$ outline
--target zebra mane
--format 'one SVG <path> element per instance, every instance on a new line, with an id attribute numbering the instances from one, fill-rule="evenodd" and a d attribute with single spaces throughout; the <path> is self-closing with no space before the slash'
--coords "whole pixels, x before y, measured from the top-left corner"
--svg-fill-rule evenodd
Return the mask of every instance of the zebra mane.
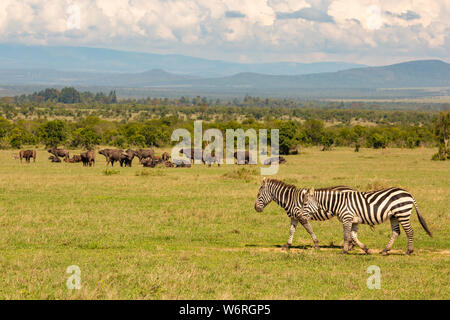
<path id="1" fill-rule="evenodd" d="M 286 188 L 291 188 L 300 189 L 295 186 L 296 185 L 288 184 L 280 180 L 274 179 L 267 179 L 266 183 L 269 183 L 275 186 L 282 186 Z"/>

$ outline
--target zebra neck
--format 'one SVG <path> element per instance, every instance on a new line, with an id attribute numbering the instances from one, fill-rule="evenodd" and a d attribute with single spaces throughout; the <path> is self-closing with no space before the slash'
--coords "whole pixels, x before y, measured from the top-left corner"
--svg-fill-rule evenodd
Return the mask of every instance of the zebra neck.
<path id="1" fill-rule="evenodd" d="M 287 188 L 286 189 L 282 189 L 277 191 L 278 192 L 273 192 L 273 198 L 276 203 L 281 207 L 287 211 L 291 203 L 290 199 L 291 199 L 293 194 L 295 191 L 295 189 Z"/>

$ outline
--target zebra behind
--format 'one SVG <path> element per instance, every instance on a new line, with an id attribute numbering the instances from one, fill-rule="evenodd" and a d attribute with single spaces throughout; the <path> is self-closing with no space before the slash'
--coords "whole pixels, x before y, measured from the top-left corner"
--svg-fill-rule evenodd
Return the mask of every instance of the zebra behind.
<path id="1" fill-rule="evenodd" d="M 298 188 L 293 185 L 289 185 L 279 180 L 263 178 L 255 203 L 255 210 L 258 212 L 262 212 L 265 207 L 272 201 L 276 202 L 280 206 L 285 209 L 288 216 L 291 220 L 290 229 L 290 235 L 288 241 L 283 247 L 287 249 L 291 246 L 298 222 L 300 222 L 305 229 L 310 235 L 314 242 L 314 247 L 319 249 L 318 240 L 314 233 L 308 220 L 314 220 L 325 221 L 335 216 L 331 211 L 318 210 L 312 214 L 306 215 L 302 215 L 301 206 L 308 191 L 308 189 L 304 189 Z M 342 192 L 351 191 L 355 191 L 354 189 L 343 186 L 338 186 L 326 190 L 339 190 Z"/>
<path id="2" fill-rule="evenodd" d="M 432 234 L 428 228 L 424 219 L 420 214 L 416 201 L 410 193 L 400 188 L 395 187 L 371 192 L 342 192 L 338 190 L 318 190 L 310 189 L 306 195 L 301 206 L 303 215 L 312 215 L 319 210 L 331 211 L 343 223 L 344 235 L 344 253 L 348 252 L 352 242 L 355 243 L 368 254 L 369 249 L 357 239 L 358 224 L 367 224 L 371 226 L 383 223 L 389 219 L 391 224 L 392 234 L 390 239 L 382 253 L 384 255 L 388 254 L 400 233 L 400 224 L 408 237 L 408 248 L 405 254 L 410 255 L 413 251 L 413 231 L 410 221 L 413 206 L 414 206 L 420 223 L 428 235 L 432 238 Z"/>

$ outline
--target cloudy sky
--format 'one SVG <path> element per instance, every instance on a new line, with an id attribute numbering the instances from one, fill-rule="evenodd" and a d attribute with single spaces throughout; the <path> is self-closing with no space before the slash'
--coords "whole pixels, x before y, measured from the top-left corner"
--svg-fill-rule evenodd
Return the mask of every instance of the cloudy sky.
<path id="1" fill-rule="evenodd" d="M 236 0 L 0 0 L 0 42 L 45 45 L 65 45 L 99 47 L 159 53 L 175 53 L 213 59 L 248 62 L 295 61 L 299 62 L 342 61 L 381 65 L 419 58 L 438 58 L 450 62 L 450 0 Z"/>

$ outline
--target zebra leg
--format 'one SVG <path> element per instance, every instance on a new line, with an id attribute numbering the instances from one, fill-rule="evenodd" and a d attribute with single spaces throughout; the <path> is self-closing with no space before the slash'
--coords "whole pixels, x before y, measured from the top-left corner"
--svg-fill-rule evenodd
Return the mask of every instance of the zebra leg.
<path id="1" fill-rule="evenodd" d="M 305 229 L 310 235 L 311 236 L 314 243 L 314 247 L 315 249 L 319 249 L 319 242 L 315 234 L 314 233 L 312 228 L 308 220 L 304 220 L 300 222 Z"/>
<path id="2" fill-rule="evenodd" d="M 343 252 L 344 254 L 348 253 L 350 245 L 350 244 L 352 241 L 351 233 L 352 225 L 352 221 L 350 220 L 346 221 L 343 221 L 344 240 Z"/>
<path id="3" fill-rule="evenodd" d="M 293 219 L 291 219 L 290 231 L 290 235 L 288 241 L 283 247 L 283 249 L 290 249 L 288 248 L 292 245 L 293 239 L 296 229 L 298 222 L 297 220 Z"/>
<path id="4" fill-rule="evenodd" d="M 361 242 L 359 240 L 357 236 L 358 229 L 358 225 L 357 223 L 353 223 L 351 229 L 352 244 L 353 243 L 354 243 L 359 246 L 362 250 L 364 250 L 366 254 L 369 254 L 369 249 Z"/>
<path id="5" fill-rule="evenodd" d="M 399 223 L 398 219 L 396 217 L 392 217 L 390 218 L 392 233 L 391 238 L 387 244 L 385 248 L 381 253 L 383 255 L 387 255 L 390 250 L 391 250 L 394 243 L 397 238 L 400 234 L 400 230 Z"/>
<path id="6" fill-rule="evenodd" d="M 414 233 L 410 223 L 410 216 L 411 210 L 408 215 L 403 217 L 399 217 L 398 219 L 406 234 L 408 239 L 408 248 L 406 252 L 406 255 L 410 255 L 414 251 L 413 246 L 413 237 Z"/>

